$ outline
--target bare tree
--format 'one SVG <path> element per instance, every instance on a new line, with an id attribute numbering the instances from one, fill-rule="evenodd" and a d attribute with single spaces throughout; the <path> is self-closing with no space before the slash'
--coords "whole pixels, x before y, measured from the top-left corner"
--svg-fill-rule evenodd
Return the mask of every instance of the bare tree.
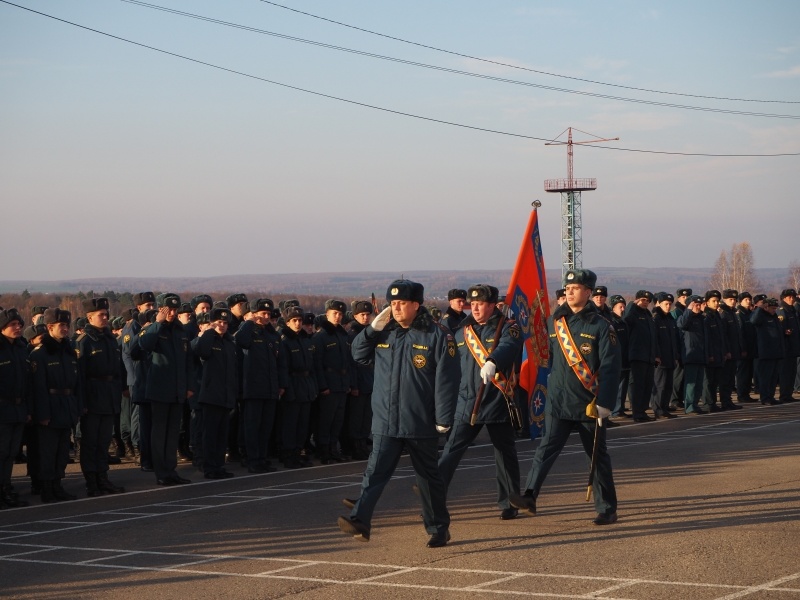
<path id="1" fill-rule="evenodd" d="M 713 289 L 723 290 L 728 288 L 740 291 L 754 291 L 759 288 L 759 283 L 755 275 L 752 248 L 748 242 L 743 242 L 738 244 L 734 244 L 729 252 L 722 251 L 714 266 L 714 272 L 711 279 L 710 284 Z"/>
<path id="2" fill-rule="evenodd" d="M 796 260 L 792 260 L 789 265 L 788 287 L 797 290 L 800 286 L 800 261 Z"/>

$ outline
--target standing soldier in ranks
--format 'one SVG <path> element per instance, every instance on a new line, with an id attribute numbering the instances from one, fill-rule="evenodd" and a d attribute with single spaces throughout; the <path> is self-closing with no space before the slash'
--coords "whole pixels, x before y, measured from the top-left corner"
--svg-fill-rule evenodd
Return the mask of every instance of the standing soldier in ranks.
<path id="1" fill-rule="evenodd" d="M 268 459 L 268 454 L 278 401 L 287 388 L 285 359 L 280 349 L 280 336 L 273 327 L 270 321 L 271 313 L 274 303 L 269 299 L 258 299 L 250 304 L 252 318 L 242 323 L 234 337 L 237 348 L 243 354 L 243 400 L 242 407 L 247 465 L 249 473 L 264 473 L 276 471 Z"/>
<path id="2" fill-rule="evenodd" d="M 194 394 L 195 385 L 192 359 L 188 338 L 177 318 L 177 311 L 181 304 L 179 296 L 169 293 L 159 295 L 157 299 L 158 311 L 154 322 L 139 333 L 139 344 L 142 350 L 151 353 L 145 395 L 151 406 L 152 417 L 151 440 L 151 453 L 157 484 L 167 486 L 190 483 L 190 480 L 181 477 L 176 473 L 178 437 L 183 404 Z"/>
<path id="3" fill-rule="evenodd" d="M 730 358 L 724 362 L 719 389 L 720 402 L 722 410 L 735 410 L 743 408 L 732 402 L 732 396 L 736 383 L 736 375 L 737 365 L 743 355 L 741 332 L 737 321 L 735 309 L 738 298 L 738 290 L 726 289 L 722 291 L 722 300 L 718 310 L 723 326 L 723 330 Z"/>
<path id="4" fill-rule="evenodd" d="M 125 367 L 128 387 L 131 394 L 131 437 L 134 455 L 138 459 L 141 466 L 141 449 L 143 436 L 147 434 L 148 455 L 149 462 L 149 439 L 150 421 L 149 404 L 145 409 L 135 398 L 134 389 L 138 372 L 142 370 L 141 366 L 137 366 L 138 360 L 132 358 L 131 354 L 134 343 L 137 339 L 142 327 L 139 316 L 155 308 L 155 297 L 152 291 L 134 293 L 133 300 L 136 309 L 130 322 L 122 330 L 122 356 Z M 142 431 L 146 423 L 146 434 Z M 143 394 L 137 400 L 143 400 Z M 148 414 L 142 415 L 143 409 Z M 145 382 L 141 381 L 142 387 Z"/>
<path id="5" fill-rule="evenodd" d="M 614 524 L 617 520 L 617 498 L 613 477 L 611 460 L 606 447 L 606 429 L 602 423 L 610 416 L 616 402 L 620 372 L 620 356 L 618 343 L 613 326 L 600 316 L 590 297 L 596 282 L 596 276 L 591 270 L 575 269 L 565 273 L 566 304 L 558 307 L 548 319 L 549 349 L 551 371 L 548 380 L 548 397 L 545 409 L 545 433 L 535 453 L 523 496 L 512 496 L 511 502 L 515 507 L 535 514 L 537 498 L 547 475 L 574 430 L 577 429 L 586 454 L 591 458 L 594 451 L 596 464 L 592 487 L 597 515 L 593 521 L 597 525 Z M 596 407 L 596 417 L 588 414 L 593 406 Z"/>
<path id="6" fill-rule="evenodd" d="M 11 484 L 11 478 L 14 464 L 21 442 L 25 425 L 31 418 L 31 411 L 28 386 L 28 356 L 27 345 L 22 335 L 24 322 L 16 308 L 0 310 L 0 509 L 26 506 L 26 502 L 20 501 Z"/>
<path id="7" fill-rule="evenodd" d="M 794 305 L 797 295 L 796 289 L 786 289 L 781 292 L 780 304 L 776 314 L 784 329 L 784 359 L 781 364 L 779 375 L 779 402 L 784 403 L 794 402 L 792 395 L 797 374 L 797 358 L 800 354 L 800 321 Z"/>
<path id="8" fill-rule="evenodd" d="M 367 441 L 370 432 L 372 419 L 371 404 L 371 398 L 374 381 L 374 365 L 359 364 L 354 362 L 353 366 L 356 383 L 348 398 L 348 432 L 352 445 L 352 458 L 356 460 L 366 460 L 369 456 Z M 364 301 L 352 301 L 353 320 L 348 334 L 351 345 L 353 340 L 369 323 L 373 308 L 370 302 Z"/>
<path id="9" fill-rule="evenodd" d="M 280 402 L 282 411 L 281 430 L 281 456 L 285 467 L 290 468 L 311 467 L 312 463 L 308 457 L 301 454 L 308 436 L 310 424 L 310 414 L 312 401 L 317 397 L 318 389 L 319 368 L 315 360 L 315 350 L 311 337 L 303 328 L 304 314 L 300 307 L 293 306 L 286 309 L 284 316 L 285 325 L 281 329 L 281 350 L 286 359 L 288 375 L 288 386 Z"/>
<path id="10" fill-rule="evenodd" d="M 674 418 L 669 407 L 673 389 L 674 371 L 678 364 L 680 353 L 678 328 L 676 320 L 672 316 L 670 312 L 674 297 L 670 293 L 660 292 L 655 295 L 655 306 L 652 311 L 659 352 L 659 358 L 654 373 L 654 384 L 650 404 L 655 417 Z"/>
<path id="11" fill-rule="evenodd" d="M 203 364 L 203 373 L 199 396 L 199 400 L 203 413 L 203 468 L 206 479 L 226 479 L 234 476 L 224 468 L 229 416 L 236 400 L 238 384 L 236 346 L 233 338 L 228 332 L 228 325 L 231 314 L 230 310 L 215 308 L 210 313 L 210 327 L 192 342 L 193 349 Z"/>
<path id="12" fill-rule="evenodd" d="M 372 401 L 373 415 L 372 431 L 373 445 L 361 485 L 361 494 L 349 516 L 338 518 L 339 529 L 360 541 L 369 541 L 372 517 L 379 497 L 395 470 L 404 449 L 409 452 L 422 502 L 423 523 L 430 536 L 426 546 L 433 548 L 445 546 L 450 538 L 449 528 L 450 517 L 446 507 L 446 487 L 437 465 L 438 434 L 448 431 L 451 427 L 460 378 L 460 368 L 453 336 L 442 326 L 435 324 L 424 306 L 424 289 L 421 284 L 407 280 L 396 280 L 387 288 L 386 299 L 390 304 L 353 340 L 353 359 L 362 364 L 374 363 L 375 367 L 375 382 Z"/>
<path id="13" fill-rule="evenodd" d="M 246 453 L 245 449 L 242 405 L 243 401 L 243 353 L 237 348 L 237 358 L 239 385 L 235 407 L 232 409 L 229 421 L 228 448 L 228 462 L 240 462 L 244 467 L 246 463 Z M 227 306 L 232 316 L 229 324 L 228 331 L 231 335 L 235 335 L 241 325 L 245 322 L 245 317 L 251 312 L 247 296 L 243 293 L 236 293 L 227 297 L 222 307 Z"/>
<path id="14" fill-rule="evenodd" d="M 29 400 L 29 410 L 33 417 L 26 422 L 23 437 L 26 444 L 27 456 L 26 466 L 27 474 L 31 481 L 31 495 L 40 495 L 42 490 L 39 477 L 41 466 L 39 454 L 38 425 L 32 414 L 33 408 L 33 401 L 32 396 Z M 47 333 L 47 328 L 42 314 L 37 317 L 38 324 L 26 328 L 24 335 L 28 343 L 26 349 L 28 355 L 42 343 L 42 339 Z"/>
<path id="15" fill-rule="evenodd" d="M 204 474 L 204 463 L 203 440 L 205 433 L 203 407 L 199 401 L 199 394 L 194 394 L 187 401 L 191 409 L 191 431 L 190 440 L 192 452 L 192 465 Z M 198 337 L 211 327 L 210 311 L 196 313 L 195 322 L 199 334 L 189 343 L 193 349 Z M 203 377 L 203 365 L 201 360 L 193 351 L 193 366 L 195 382 L 195 389 L 200 389 Z"/>
<path id="16" fill-rule="evenodd" d="M 557 306 L 560 306 L 566 302 L 566 290 L 563 288 L 559 288 L 561 289 L 557 289 L 555 293 L 556 297 L 556 302 Z"/>
<path id="17" fill-rule="evenodd" d="M 684 369 L 682 360 L 683 338 L 683 331 L 678 327 L 681 355 L 678 366 L 675 370 L 673 377 L 673 390 L 670 405 L 673 410 L 680 408 L 684 408 Z M 687 310 L 687 298 L 693 295 L 691 288 L 682 288 L 676 291 L 676 299 L 671 314 L 677 323 L 678 318 Z"/>
<path id="18" fill-rule="evenodd" d="M 328 464 L 332 461 L 341 462 L 345 459 L 340 452 L 338 444 L 339 436 L 343 426 L 345 406 L 347 394 L 355 387 L 355 383 L 348 335 L 341 324 L 346 308 L 345 302 L 332 299 L 325 302 L 325 319 L 321 324 L 321 328 L 312 338 L 320 362 L 321 374 L 319 409 L 319 419 L 316 442 L 318 455 L 323 464 Z"/>
<path id="19" fill-rule="evenodd" d="M 598 309 L 599 314 L 608 321 L 611 322 L 611 310 L 607 304 L 608 292 L 606 286 L 597 286 L 593 291 L 591 300 Z"/>
<path id="20" fill-rule="evenodd" d="M 751 395 L 754 371 L 754 363 L 757 352 L 757 338 L 755 328 L 751 322 L 752 312 L 752 295 L 748 292 L 742 292 L 739 296 L 739 304 L 736 311 L 736 318 L 742 342 L 742 356 L 738 363 L 736 374 L 736 386 L 738 402 L 757 402 Z"/>
<path id="21" fill-rule="evenodd" d="M 124 377 L 123 386 L 123 395 L 121 400 L 120 421 L 120 431 L 126 458 L 136 459 L 136 448 L 138 440 L 133 427 L 133 414 L 134 406 L 131 400 L 132 389 L 135 378 L 133 371 L 133 362 L 129 354 L 129 346 L 135 334 L 131 334 L 137 313 L 136 309 L 130 308 L 123 311 L 121 319 L 124 323 L 119 334 L 118 341 L 123 366 L 122 373 Z"/>
<path id="22" fill-rule="evenodd" d="M 620 358 L 621 370 L 618 387 L 617 400 L 612 413 L 612 417 L 627 417 L 625 410 L 626 400 L 628 393 L 628 387 L 630 370 L 628 354 L 629 350 L 628 329 L 623 317 L 626 306 L 626 302 L 623 296 L 619 295 L 615 295 L 610 298 L 611 313 L 611 322 L 616 333 L 620 351 Z M 606 424 L 608 428 L 617 425 L 617 424 L 610 420 Z"/>
<path id="23" fill-rule="evenodd" d="M 191 439 L 191 407 L 189 402 L 185 402 L 182 407 L 182 411 L 178 442 L 178 454 L 180 462 L 193 462 L 193 455 L 190 447 Z M 177 318 L 183 328 L 190 343 L 198 334 L 198 329 L 191 303 L 182 303 L 177 313 Z"/>
<path id="24" fill-rule="evenodd" d="M 460 356 L 461 378 L 453 426 L 438 464 L 441 476 L 447 490 L 462 457 L 485 425 L 494 449 L 498 497 L 502 521 L 517 517 L 518 510 L 510 505 L 509 498 L 511 494 L 519 495 L 520 470 L 515 443 L 515 431 L 510 418 L 509 402 L 513 402 L 513 388 L 508 378 L 520 354 L 523 344 L 518 325 L 512 320 L 507 320 L 497 307 L 498 289 L 494 286 L 479 284 L 469 288 L 467 295 L 470 301 L 471 315 L 464 319 L 455 333 L 455 342 Z M 483 393 L 475 424 L 471 423 L 477 395 L 483 383 Z"/>
<path id="25" fill-rule="evenodd" d="M 685 414 L 704 414 L 709 412 L 699 404 L 704 386 L 705 368 L 708 358 L 706 336 L 705 320 L 702 310 L 703 298 L 698 295 L 691 295 L 687 300 L 687 308 L 677 321 L 678 328 L 682 333 L 682 361 L 684 369 L 684 389 L 683 393 Z"/>
<path id="26" fill-rule="evenodd" d="M 41 497 L 43 503 L 77 499 L 74 495 L 67 493 L 61 484 L 69 458 L 70 431 L 77 424 L 83 410 L 78 372 L 78 359 L 69 340 L 71 313 L 57 308 L 48 308 L 43 315 L 47 332 L 41 343 L 29 356 L 34 417 L 39 427 L 38 436 L 39 440 Z"/>
<path id="27" fill-rule="evenodd" d="M 653 420 L 646 414 L 650 401 L 654 382 L 655 366 L 660 360 L 653 317 L 648 308 L 653 299 L 653 294 L 645 290 L 641 290 L 636 293 L 635 300 L 626 307 L 624 319 L 628 327 L 630 374 L 629 392 L 633 419 L 636 422 L 645 422 Z"/>
<path id="28" fill-rule="evenodd" d="M 107 297 L 83 300 L 83 307 L 87 314 L 87 324 L 76 342 L 80 386 L 85 413 L 81 418 L 81 468 L 86 482 L 87 496 L 93 496 L 107 492 L 111 494 L 125 492 L 124 488 L 113 484 L 108 477 L 109 464 L 108 449 L 112 437 L 115 415 L 120 412 L 122 391 L 121 372 L 121 351 L 116 339 L 108 328 L 109 306 Z"/>
<path id="29" fill-rule="evenodd" d="M 465 318 L 464 307 L 466 303 L 467 291 L 462 289 L 455 288 L 448 291 L 448 299 L 449 305 L 441 320 L 441 324 L 446 327 L 452 332 L 456 330 L 461 322 Z"/>
<path id="30" fill-rule="evenodd" d="M 706 307 L 703 312 L 705 319 L 706 345 L 707 359 L 703 389 L 703 398 L 706 408 L 711 412 L 716 412 L 720 410 L 716 402 L 718 389 L 721 381 L 724 364 L 730 357 L 726 339 L 724 333 L 722 320 L 718 311 L 722 294 L 717 290 L 708 290 L 705 295 Z"/>
<path id="31" fill-rule="evenodd" d="M 144 350 L 140 344 L 141 332 L 153 324 L 157 310 L 153 308 L 137 315 L 136 319 L 140 330 L 133 339 L 130 346 L 130 355 L 133 362 L 135 372 L 134 383 L 131 394 L 131 401 L 135 408 L 133 415 L 134 425 L 133 430 L 138 433 L 138 449 L 140 469 L 144 472 L 153 472 L 151 445 L 152 421 L 152 409 L 151 404 L 146 395 L 148 375 L 152 357 L 150 352 Z"/>
<path id="32" fill-rule="evenodd" d="M 780 302 L 775 298 L 768 298 L 760 301 L 763 305 L 757 306 L 753 313 L 751 321 L 755 328 L 757 335 L 758 359 L 756 368 L 760 401 L 762 405 L 774 405 L 779 403 L 774 396 L 779 377 L 780 362 L 785 358 L 785 333 L 781 323 L 776 313 Z"/>

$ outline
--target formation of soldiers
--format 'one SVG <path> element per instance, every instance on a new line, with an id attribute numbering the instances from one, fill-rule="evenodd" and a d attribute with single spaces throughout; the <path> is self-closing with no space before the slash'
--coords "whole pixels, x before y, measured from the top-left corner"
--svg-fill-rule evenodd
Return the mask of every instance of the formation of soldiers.
<path id="1" fill-rule="evenodd" d="M 522 494 L 514 439 L 527 425 L 513 421 L 513 372 L 519 368 L 522 346 L 518 325 L 502 311 L 503 299 L 489 284 L 449 290 L 447 310 L 424 307 L 422 285 L 400 279 L 389 286 L 383 312 L 374 301 L 328 300 L 321 316 L 303 310 L 295 299 L 280 302 L 235 293 L 219 303 L 203 293 L 184 304 L 176 294 L 135 293 L 134 306 L 111 319 L 107 298 L 94 298 L 83 301 L 84 316 L 76 319 L 61 308 L 35 307 L 33 324 L 27 328 L 15 308 L 0 311 L 0 509 L 25 505 L 11 484 L 11 470 L 20 446 L 26 447 L 32 491 L 44 503 L 76 499 L 61 486 L 73 444 L 90 496 L 125 492 L 109 479 L 109 464 L 127 456 L 164 487 L 192 483 L 177 473 L 177 463 L 191 461 L 206 479 L 233 477 L 225 465 L 237 461 L 251 473 L 274 472 L 273 457 L 288 469 L 369 458 L 361 498 L 344 500 L 353 512 L 338 522 L 343 532 L 368 541 L 369 518 L 402 450 L 412 452 L 430 548 L 447 544 L 450 522 L 443 501 L 462 455 L 484 426 L 495 448 L 500 519 L 514 519 L 520 510 L 535 511 L 535 498 L 547 469 L 528 476 L 528 487 Z M 618 374 L 604 376 L 603 399 L 613 398 L 603 430 L 629 415 L 636 421 L 742 408 L 737 403 L 758 401 L 751 396 L 754 382 L 762 405 L 793 401 L 800 343 L 796 290 L 783 290 L 779 299 L 732 290 L 708 290 L 702 297 L 685 288 L 673 294 L 640 290 L 630 302 L 598 285 L 592 271 L 576 270 L 564 284 L 577 299 L 586 287 L 592 302 L 569 304 L 573 313 L 590 314 L 592 324 L 576 353 L 608 355 L 603 367 Z M 616 522 L 616 499 L 609 460 L 600 463 L 596 525 Z M 576 422 L 591 435 L 594 419 L 560 415 L 550 449 L 556 456 Z M 580 409 L 591 402 L 591 393 L 573 385 L 571 393 Z M 551 357 L 559 351 L 552 316 L 549 322 Z M 574 374 L 558 360 L 554 366 L 569 385 Z M 438 436 L 449 433 L 443 452 L 438 456 Z M 558 290 L 556 314 L 568 298 Z M 611 341 L 595 348 L 596 338 Z"/>
<path id="2" fill-rule="evenodd" d="M 622 375 L 613 417 L 630 417 L 639 422 L 662 418 L 674 418 L 677 410 L 689 415 L 740 409 L 739 403 L 759 402 L 766 405 L 793 402 L 792 392 L 798 388 L 798 358 L 800 354 L 800 303 L 795 289 L 784 289 L 778 298 L 731 289 L 709 290 L 699 296 L 688 288 L 678 289 L 675 295 L 665 292 L 638 291 L 629 303 L 620 295 L 608 296 L 607 287 L 599 286 L 593 290 L 592 300 L 606 319 L 613 325 L 622 347 Z M 557 290 L 557 304 L 563 303 L 563 290 Z M 757 391 L 759 399 L 753 399 L 752 390 Z M 733 402 L 734 392 L 738 403 Z"/>

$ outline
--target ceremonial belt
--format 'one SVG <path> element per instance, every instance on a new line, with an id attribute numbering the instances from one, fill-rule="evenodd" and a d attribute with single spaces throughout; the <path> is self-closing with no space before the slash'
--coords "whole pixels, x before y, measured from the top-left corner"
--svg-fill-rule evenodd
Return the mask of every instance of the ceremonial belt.
<path id="1" fill-rule="evenodd" d="M 52 395 L 73 395 L 73 390 L 71 389 L 49 389 L 48 392 Z"/>
<path id="2" fill-rule="evenodd" d="M 474 331 L 470 324 L 464 328 L 464 337 L 467 347 L 481 369 L 487 361 L 489 353 L 483 345 L 477 334 Z M 513 392 L 513 384 L 502 372 L 497 371 L 491 383 L 503 394 L 507 395 Z"/>
<path id="3" fill-rule="evenodd" d="M 555 324 L 558 341 L 567 362 L 586 390 L 588 390 L 596 398 L 599 386 L 596 374 L 591 371 L 586 362 L 584 357 L 579 353 L 566 323 L 566 316 L 555 320 Z"/>

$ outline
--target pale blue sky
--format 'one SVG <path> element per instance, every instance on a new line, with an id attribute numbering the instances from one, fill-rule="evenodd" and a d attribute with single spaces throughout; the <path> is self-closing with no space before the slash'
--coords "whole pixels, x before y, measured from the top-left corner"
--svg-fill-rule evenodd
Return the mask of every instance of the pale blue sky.
<path id="1" fill-rule="evenodd" d="M 540 223 L 546 265 L 560 266 L 560 197 L 543 191 L 543 179 L 566 177 L 566 149 L 531 140 L 497 135 L 408 118 L 306 94 L 154 52 L 0 3 L 0 192 L 6 218 L 0 249 L 4 259 L 3 280 L 117 276 L 190 276 L 248 273 L 511 269 L 532 200 L 541 198 Z M 608 146 L 674 152 L 761 154 L 800 151 L 800 3 L 724 1 L 614 2 L 337 1 L 285 1 L 293 8 L 382 33 L 461 53 L 563 75 L 635 87 L 709 96 L 790 101 L 795 104 L 725 101 L 641 92 L 542 75 L 437 52 L 339 26 L 257 1 L 152 0 L 153 4 L 268 31 L 429 64 L 549 86 L 660 102 L 796 116 L 792 119 L 735 115 L 655 106 L 564 93 L 441 72 L 339 52 L 180 16 L 116 0 L 16 0 L 17 4 L 114 35 L 256 76 L 398 111 L 542 138 L 553 138 L 569 126 L 603 137 L 621 137 Z M 575 154 L 575 177 L 597 177 L 598 190 L 583 195 L 583 261 L 585 266 L 710 267 L 723 249 L 745 240 L 753 246 L 757 267 L 783 267 L 797 257 L 799 156 L 772 158 L 719 158 L 654 155 L 578 147 Z"/>

